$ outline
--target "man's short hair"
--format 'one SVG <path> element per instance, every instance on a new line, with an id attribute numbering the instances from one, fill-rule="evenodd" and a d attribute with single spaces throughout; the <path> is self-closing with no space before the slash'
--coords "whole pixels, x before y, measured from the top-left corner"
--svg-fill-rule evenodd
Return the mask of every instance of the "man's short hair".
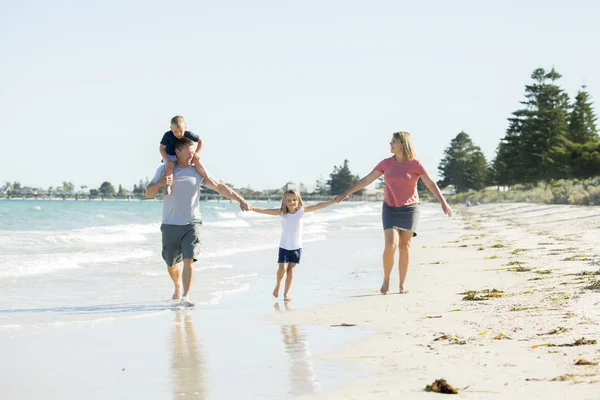
<path id="1" fill-rule="evenodd" d="M 180 151 L 185 147 L 187 147 L 195 144 L 195 142 L 190 139 L 186 137 L 179 138 L 175 145 L 175 149 L 180 150 Z"/>

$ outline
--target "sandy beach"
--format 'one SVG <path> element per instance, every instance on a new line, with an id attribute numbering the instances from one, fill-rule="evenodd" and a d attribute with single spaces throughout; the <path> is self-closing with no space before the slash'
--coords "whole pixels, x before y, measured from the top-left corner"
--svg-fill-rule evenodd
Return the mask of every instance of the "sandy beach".
<path id="1" fill-rule="evenodd" d="M 478 399 L 509 398 L 513 399 L 556 398 L 600 399 L 600 376 L 597 364 L 600 360 L 600 293 L 588 287 L 597 287 L 600 279 L 600 209 L 593 207 L 523 204 L 492 204 L 460 209 L 454 220 L 462 229 L 442 236 L 419 237 L 414 243 L 409 295 L 377 295 L 374 290 L 363 291 L 339 303 L 277 315 L 273 320 L 281 324 L 324 325 L 356 324 L 356 327 L 330 327 L 339 330 L 350 330 L 360 327 L 371 327 L 376 333 L 348 343 L 338 350 L 322 357 L 352 363 L 369 377 L 346 383 L 336 390 L 319 395 L 298 397 L 304 399 L 345 399 L 422 398 L 441 395 L 424 392 L 426 385 L 442 378 L 459 390 L 459 397 Z M 440 221 L 440 227 L 450 222 Z"/>
<path id="2" fill-rule="evenodd" d="M 441 378 L 460 390 L 457 397 L 477 399 L 500 398 L 600 398 L 600 377 L 597 365 L 575 365 L 581 358 L 593 363 L 600 362 L 600 345 L 590 342 L 600 339 L 600 293 L 584 288 L 600 280 L 598 246 L 600 215 L 599 208 L 524 204 L 498 204 L 456 208 L 457 216 L 447 219 L 436 204 L 425 204 L 418 237 L 414 238 L 408 295 L 380 295 L 382 238 L 378 206 L 369 206 L 363 214 L 333 208 L 305 226 L 312 239 L 306 242 L 289 303 L 271 298 L 275 269 L 273 250 L 267 242 L 250 251 L 227 252 L 217 258 L 217 227 L 208 229 L 205 257 L 196 265 L 198 292 L 219 277 L 224 286 L 217 302 L 203 302 L 192 310 L 181 310 L 166 301 L 171 289 L 157 254 L 147 256 L 154 264 L 130 264 L 125 271 L 109 266 L 74 269 L 59 275 L 34 275 L 31 279 L 7 277 L 0 284 L 9 305 L 0 308 L 3 324 L 0 328 L 0 399 L 156 399 L 175 398 L 220 399 L 372 399 L 397 397 L 416 398 L 441 395 L 424 392 L 425 386 Z M 143 248 L 157 248 L 151 235 Z M 398 277 L 395 269 L 391 288 L 397 290 Z M 234 219 L 227 226 L 242 225 L 243 220 Z M 248 243 L 242 231 L 236 243 Z M 276 236 L 276 229 L 264 234 Z M 37 296 L 23 296 L 37 290 Z"/>

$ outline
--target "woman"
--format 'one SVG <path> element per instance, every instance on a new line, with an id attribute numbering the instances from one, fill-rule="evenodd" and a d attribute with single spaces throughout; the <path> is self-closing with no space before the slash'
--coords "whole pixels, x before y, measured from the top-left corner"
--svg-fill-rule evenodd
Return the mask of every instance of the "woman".
<path id="1" fill-rule="evenodd" d="M 447 203 L 436 183 L 432 180 L 424 166 L 415 156 L 414 148 L 410 134 L 406 132 L 395 132 L 389 145 L 394 156 L 383 160 L 367 175 L 346 191 L 335 198 L 335 202 L 339 203 L 349 195 L 367 186 L 384 174 L 385 185 L 384 198 L 382 210 L 382 217 L 385 240 L 385 247 L 383 255 L 383 261 L 384 277 L 380 292 L 386 295 L 389 291 L 390 276 L 393 268 L 395 251 L 399 250 L 400 293 L 408 293 L 405 285 L 410 259 L 410 249 L 412 237 L 417 235 L 416 230 L 419 217 L 419 199 L 417 189 L 417 182 L 420 177 L 427 187 L 440 202 L 445 215 L 452 216 L 452 209 Z"/>

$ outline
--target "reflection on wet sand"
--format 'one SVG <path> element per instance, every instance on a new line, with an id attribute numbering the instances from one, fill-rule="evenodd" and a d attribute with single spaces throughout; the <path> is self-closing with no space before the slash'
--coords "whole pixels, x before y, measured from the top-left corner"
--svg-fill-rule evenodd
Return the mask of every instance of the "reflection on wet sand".
<path id="1" fill-rule="evenodd" d="M 187 398 L 202 399 L 207 398 L 207 392 L 205 378 L 205 362 L 202 356 L 198 340 L 189 310 L 177 310 L 172 339 L 172 349 L 171 368 L 173 380 L 173 398 L 180 399 L 183 395 Z"/>
<path id="2" fill-rule="evenodd" d="M 304 327 L 293 324 L 294 325 L 282 325 L 281 330 L 283 341 L 291 362 L 289 375 L 290 383 L 290 394 L 299 395 L 314 393 L 318 387 L 312 364 L 310 360 L 310 352 Z M 279 303 L 275 303 L 274 307 L 278 311 L 283 311 Z M 285 310 L 289 312 L 290 308 L 289 303 L 285 302 Z"/>

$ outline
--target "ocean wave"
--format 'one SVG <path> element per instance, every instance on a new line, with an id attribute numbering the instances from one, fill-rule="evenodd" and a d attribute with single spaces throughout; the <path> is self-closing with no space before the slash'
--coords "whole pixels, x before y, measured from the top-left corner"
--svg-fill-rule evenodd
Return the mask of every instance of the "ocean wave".
<path id="1" fill-rule="evenodd" d="M 65 270 L 79 269 L 86 265 L 111 264 L 133 259 L 141 259 L 151 257 L 154 252 L 144 249 L 126 249 L 121 251 L 99 252 L 65 253 L 61 253 L 39 254 L 31 258 L 25 264 L 21 255 L 4 256 L 0 257 L 0 277 L 12 277 L 47 274 L 58 271 Z"/>
<path id="2" fill-rule="evenodd" d="M 203 224 L 210 227 L 229 228 L 244 228 L 252 226 L 246 221 L 241 219 L 227 219 L 229 220 L 221 221 L 214 221 L 204 222 Z"/>
<path id="3" fill-rule="evenodd" d="M 250 286 L 249 284 L 242 284 L 232 289 L 223 290 L 214 292 L 212 292 L 209 294 L 211 298 L 208 302 L 208 304 L 219 304 L 220 300 L 222 299 L 223 295 L 227 294 L 243 292 L 248 290 Z"/>
<path id="4" fill-rule="evenodd" d="M 82 243 L 103 244 L 122 243 L 143 242 L 148 240 L 145 235 L 152 234 L 158 234 L 160 231 L 160 224 L 137 224 L 94 227 L 65 231 L 24 231 L 0 232 L 0 249 L 13 247 L 24 248 L 30 248 L 48 245 Z"/>

